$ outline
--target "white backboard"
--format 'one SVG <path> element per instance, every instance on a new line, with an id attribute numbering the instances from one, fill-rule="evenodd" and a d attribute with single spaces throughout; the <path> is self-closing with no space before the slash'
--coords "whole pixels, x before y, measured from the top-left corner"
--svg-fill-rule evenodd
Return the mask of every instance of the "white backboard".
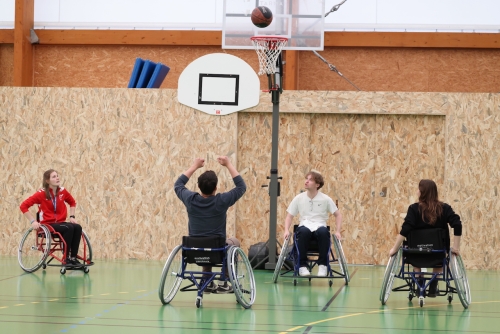
<path id="1" fill-rule="evenodd" d="M 180 75 L 178 83 L 178 101 L 183 104 L 209 114 L 218 115 L 225 115 L 252 107 L 259 103 L 260 89 L 260 82 L 257 75 L 250 65 L 238 57 L 224 53 L 215 53 L 200 57 L 188 65 Z"/>

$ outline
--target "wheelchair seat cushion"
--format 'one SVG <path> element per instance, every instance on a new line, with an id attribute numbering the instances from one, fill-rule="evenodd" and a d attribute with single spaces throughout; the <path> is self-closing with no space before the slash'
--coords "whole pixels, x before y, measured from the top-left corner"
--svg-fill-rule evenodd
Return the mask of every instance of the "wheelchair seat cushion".
<path id="1" fill-rule="evenodd" d="M 220 251 L 212 252 L 214 251 L 194 250 L 184 250 L 183 248 L 182 254 L 185 259 L 186 263 L 194 263 L 200 265 L 214 265 L 221 264 L 224 258 L 225 251 Z M 183 236 L 182 246 L 190 248 L 207 248 L 211 249 L 220 248 L 225 248 L 226 245 L 224 237 L 220 236 L 195 237 L 189 236 Z"/>
<path id="2" fill-rule="evenodd" d="M 435 228 L 429 229 L 420 229 L 411 231 L 407 239 L 407 248 L 404 254 L 407 262 L 416 267 L 441 267 L 443 263 L 443 260 L 446 256 L 446 252 L 448 248 L 445 229 Z M 441 250 L 444 252 L 430 252 L 433 250 Z"/>

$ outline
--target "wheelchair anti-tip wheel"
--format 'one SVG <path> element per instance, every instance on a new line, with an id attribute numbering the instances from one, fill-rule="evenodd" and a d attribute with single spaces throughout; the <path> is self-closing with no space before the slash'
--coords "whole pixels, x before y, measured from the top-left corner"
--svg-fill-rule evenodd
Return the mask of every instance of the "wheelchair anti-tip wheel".
<path id="1" fill-rule="evenodd" d="M 345 283 L 347 286 L 350 281 L 350 277 L 347 265 L 347 263 L 343 250 L 341 242 L 338 239 L 334 233 L 333 235 L 334 245 L 335 251 L 337 255 L 337 260 L 338 260 L 341 271 L 344 276 Z"/>
<path id="2" fill-rule="evenodd" d="M 160 300 L 163 304 L 167 304 L 171 302 L 175 296 L 178 291 L 183 279 L 180 275 L 182 272 L 182 245 L 177 245 L 173 250 L 169 256 L 162 271 L 159 288 L 159 296 Z"/>
<path id="3" fill-rule="evenodd" d="M 381 305 L 385 305 L 387 301 L 392 290 L 392 286 L 394 281 L 394 279 L 400 269 L 402 252 L 402 249 L 400 248 L 397 253 L 390 257 L 388 264 L 387 264 L 383 280 L 380 296 Z"/>
<path id="4" fill-rule="evenodd" d="M 288 248 L 289 242 L 291 238 L 290 235 L 284 241 L 281 250 L 275 269 L 273 276 L 273 282 L 276 283 L 280 275 L 280 272 L 285 260 L 288 255 Z"/>
<path id="5" fill-rule="evenodd" d="M 463 307 L 467 309 L 471 302 L 471 297 L 469 283 L 466 274 L 464 265 L 461 256 L 455 254 L 450 251 L 450 265 L 451 273 L 453 277 L 455 284 L 456 290 Z"/>
<path id="6" fill-rule="evenodd" d="M 18 260 L 19 264 L 23 270 L 30 273 L 36 271 L 44 264 L 50 250 L 51 242 L 51 236 L 48 229 L 44 226 L 42 224 L 38 230 L 31 228 L 24 234 L 20 242 L 18 250 Z"/>
<path id="7" fill-rule="evenodd" d="M 229 278 L 231 282 L 237 302 L 245 308 L 248 309 L 254 303 L 256 294 L 256 287 L 252 267 L 247 257 L 241 248 L 235 246 L 229 247 L 227 258 L 227 265 L 229 273 Z"/>

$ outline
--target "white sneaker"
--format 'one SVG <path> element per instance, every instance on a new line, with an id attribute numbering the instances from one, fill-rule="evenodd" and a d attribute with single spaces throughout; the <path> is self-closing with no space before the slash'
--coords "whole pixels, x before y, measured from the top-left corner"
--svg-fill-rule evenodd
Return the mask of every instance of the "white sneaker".
<path id="1" fill-rule="evenodd" d="M 318 273 L 317 275 L 322 277 L 326 277 L 327 275 L 327 266 L 323 265 L 319 265 L 318 268 Z"/>
<path id="2" fill-rule="evenodd" d="M 311 275 L 308 269 L 306 268 L 308 267 L 300 267 L 299 270 L 299 275 L 302 276 L 309 276 Z"/>

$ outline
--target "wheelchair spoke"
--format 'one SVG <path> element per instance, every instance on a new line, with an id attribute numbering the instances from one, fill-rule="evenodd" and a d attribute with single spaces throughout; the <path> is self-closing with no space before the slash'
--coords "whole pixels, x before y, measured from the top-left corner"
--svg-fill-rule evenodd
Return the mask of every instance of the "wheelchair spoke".
<path id="1" fill-rule="evenodd" d="M 249 309 L 255 300 L 256 287 L 252 269 L 249 261 L 244 252 L 239 248 L 234 246 L 229 249 L 227 259 L 230 279 L 237 301 L 244 307 Z"/>
<path id="2" fill-rule="evenodd" d="M 178 245 L 172 252 L 169 256 L 164 267 L 160 280 L 159 291 L 158 289 L 160 301 L 164 304 L 168 304 L 175 296 L 178 291 L 183 279 L 181 276 L 182 274 L 182 256 L 181 245 Z"/>
<path id="3" fill-rule="evenodd" d="M 50 234 L 45 226 L 42 226 L 36 231 L 30 228 L 23 236 L 18 248 L 18 261 L 22 269 L 27 272 L 33 272 L 39 269 L 43 264 L 49 252 L 51 243 Z"/>

